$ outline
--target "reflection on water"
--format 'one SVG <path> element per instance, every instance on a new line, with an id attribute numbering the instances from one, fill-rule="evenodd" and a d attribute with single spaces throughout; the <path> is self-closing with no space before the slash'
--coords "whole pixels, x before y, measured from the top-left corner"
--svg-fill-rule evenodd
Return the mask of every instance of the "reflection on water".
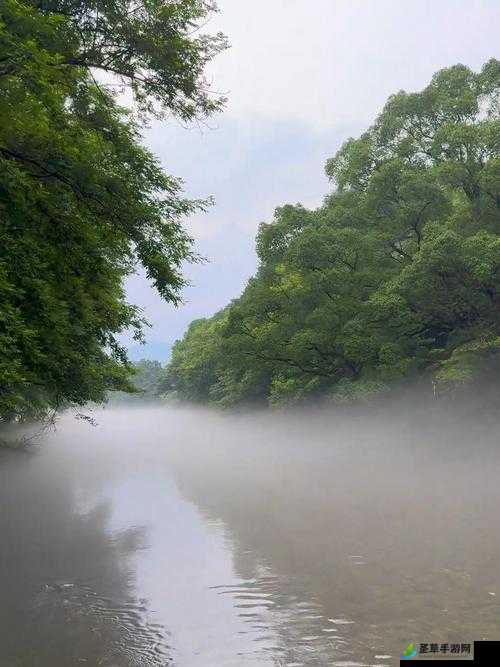
<path id="1" fill-rule="evenodd" d="M 65 417 L 57 432 L 34 454 L 0 453 L 0 581 L 3 603 L 0 612 L 0 664 L 51 667 L 85 664 L 124 667 L 131 665 L 240 666 L 396 665 L 402 647 L 410 641 L 461 642 L 484 638 L 499 639 L 500 535 L 497 529 L 500 459 L 496 425 L 457 416 L 414 413 L 392 417 L 336 418 L 319 413 L 298 416 L 258 415 L 223 416 L 204 411 L 125 407 L 99 412 L 97 429 Z"/>
<path id="2" fill-rule="evenodd" d="M 122 531 L 111 531 L 110 524 L 113 511 L 111 499 L 97 493 L 94 484 L 86 508 L 81 506 L 85 493 L 85 477 L 90 471 L 81 468 L 77 457 L 72 466 L 63 451 L 53 451 L 49 448 L 33 454 L 2 452 L 0 456 L 0 540 L 0 587 L 2 598 L 0 609 L 0 665 L 39 667 L 83 664 L 108 666 L 169 664 L 168 642 L 164 628 L 150 623 L 144 601 L 135 596 L 131 558 L 144 540 L 143 530 L 134 526 Z"/>

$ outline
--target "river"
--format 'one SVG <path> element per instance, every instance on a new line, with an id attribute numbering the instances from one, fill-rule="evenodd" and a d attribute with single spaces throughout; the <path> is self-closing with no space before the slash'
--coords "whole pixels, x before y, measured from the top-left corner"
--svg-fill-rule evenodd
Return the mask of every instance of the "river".
<path id="1" fill-rule="evenodd" d="M 7 667 L 136 666 L 223 667 L 395 665 L 408 642 L 466 642 L 500 638 L 500 483 L 500 450 L 496 428 L 477 419 L 418 414 L 335 416 L 323 412 L 226 415 L 199 409 L 123 406 L 95 411 L 96 427 L 65 414 L 56 429 L 28 451 L 0 450 L 0 665 Z"/>

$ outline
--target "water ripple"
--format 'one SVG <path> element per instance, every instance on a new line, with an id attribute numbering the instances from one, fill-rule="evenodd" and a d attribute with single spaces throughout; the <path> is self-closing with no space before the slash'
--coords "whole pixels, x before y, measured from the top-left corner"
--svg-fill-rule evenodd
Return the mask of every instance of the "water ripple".
<path id="1" fill-rule="evenodd" d="M 166 630 L 163 626 L 148 619 L 148 612 L 143 600 L 127 599 L 119 602 L 110 598 L 100 595 L 88 585 L 65 582 L 54 582 L 44 586 L 36 598 L 33 607 L 34 614 L 57 617 L 63 614 L 65 622 L 79 628 L 84 628 L 98 642 L 100 655 L 96 659 L 96 664 L 103 667 L 164 667 L 172 664 Z M 90 660 L 83 654 L 78 656 L 80 662 L 84 663 Z M 96 642 L 87 642 L 88 647 Z"/>

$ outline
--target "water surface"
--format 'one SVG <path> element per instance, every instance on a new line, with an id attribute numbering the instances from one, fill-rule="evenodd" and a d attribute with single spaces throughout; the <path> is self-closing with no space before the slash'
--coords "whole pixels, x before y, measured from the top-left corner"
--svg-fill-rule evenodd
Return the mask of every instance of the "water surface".
<path id="1" fill-rule="evenodd" d="M 223 415 L 201 410 L 119 407 L 96 412 L 97 428 L 65 415 L 56 431 L 30 452 L 0 451 L 0 664 L 10 667 L 131 666 L 205 666 L 394 665 L 408 641 L 460 642 L 500 638 L 500 533 L 498 529 L 500 450 L 495 425 L 468 417 L 413 414 L 336 417 L 330 413 Z"/>

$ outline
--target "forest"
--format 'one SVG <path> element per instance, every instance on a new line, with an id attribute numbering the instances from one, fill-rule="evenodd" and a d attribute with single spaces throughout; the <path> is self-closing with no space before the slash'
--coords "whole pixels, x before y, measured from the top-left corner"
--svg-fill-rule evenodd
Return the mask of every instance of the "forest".
<path id="1" fill-rule="evenodd" d="M 342 402 L 376 396 L 411 382 L 421 382 L 434 392 L 454 392 L 498 373 L 500 338 L 500 61 L 492 59 L 477 74 L 461 64 L 437 72 L 425 89 L 417 93 L 400 92 L 391 96 L 372 126 L 357 139 L 350 138 L 325 165 L 333 189 L 315 211 L 298 204 L 279 206 L 272 221 L 260 225 L 255 245 L 260 265 L 241 295 L 210 318 L 193 321 L 183 339 L 175 344 L 171 361 L 162 378 L 160 390 L 186 400 L 225 407 L 253 403 L 288 405 L 323 397 Z"/>
<path id="2" fill-rule="evenodd" d="M 491 58 L 478 73 L 461 64 L 437 72 L 423 92 L 393 94 L 372 126 L 357 139 L 348 139 L 325 166 L 332 188 L 315 211 L 292 203 L 278 207 L 272 221 L 260 225 L 255 244 L 260 265 L 241 295 L 210 318 L 195 320 L 173 350 L 171 361 L 161 374 L 157 391 L 180 399 L 226 407 L 247 404 L 286 405 L 326 397 L 341 401 L 378 395 L 407 382 L 423 380 L 436 391 L 465 386 L 496 370 L 500 345 L 500 61 Z M 140 266 L 168 306 L 179 305 L 185 283 L 183 266 L 199 257 L 184 223 L 192 214 L 205 210 L 211 201 L 186 198 L 181 180 L 164 172 L 158 159 L 142 144 L 147 120 L 173 117 L 185 122 L 210 116 L 224 107 L 225 97 L 212 91 L 205 75 L 206 65 L 228 45 L 223 34 L 206 35 L 199 27 L 216 11 L 213 3 L 199 0 L 140 2 L 131 10 L 126 0 L 4 0 L 0 16 L 0 422 L 37 418 L 67 407 L 103 402 L 112 391 L 134 391 L 134 370 L 119 336 L 128 329 L 140 341 L 147 325 L 139 305 L 127 303 L 124 280 Z M 121 105 L 125 89 L 132 103 Z"/>

